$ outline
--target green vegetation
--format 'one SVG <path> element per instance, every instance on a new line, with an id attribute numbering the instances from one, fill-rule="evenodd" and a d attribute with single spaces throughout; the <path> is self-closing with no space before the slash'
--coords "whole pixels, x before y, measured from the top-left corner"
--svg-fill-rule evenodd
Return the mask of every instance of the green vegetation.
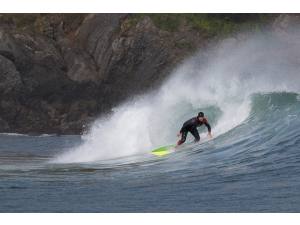
<path id="1" fill-rule="evenodd" d="M 177 31 L 179 26 L 182 21 L 182 15 L 185 15 L 183 14 L 149 14 L 150 17 L 155 25 L 161 29 L 164 30 L 172 32 Z"/>
<path id="2" fill-rule="evenodd" d="M 271 16 L 264 16 L 264 14 L 185 14 L 185 18 L 192 27 L 197 30 L 206 32 L 209 36 L 220 35 L 227 35 L 231 33 L 236 32 L 243 29 L 254 30 L 260 30 L 269 20 Z"/>
<path id="3" fill-rule="evenodd" d="M 274 19 L 274 14 L 131 14 L 127 21 L 130 26 L 136 25 L 140 20 L 146 16 L 150 17 L 156 27 L 170 32 L 174 32 L 178 31 L 181 24 L 184 24 L 198 31 L 202 31 L 209 36 L 222 35 L 227 35 L 234 32 L 244 29 L 257 30 L 261 30 L 273 17 Z"/>
<path id="4" fill-rule="evenodd" d="M 134 26 L 141 20 L 146 16 L 149 16 L 153 22 L 155 26 L 163 30 L 169 31 L 172 32 L 177 31 L 178 28 L 183 17 L 179 16 L 184 14 L 132 14 L 128 17 L 126 21 L 126 25 L 131 26 L 129 27 Z"/>
<path id="5" fill-rule="evenodd" d="M 185 26 L 188 28 L 196 30 L 209 37 L 216 36 L 225 36 L 244 29 L 247 30 L 254 30 L 258 31 L 263 29 L 265 25 L 278 15 L 274 14 L 177 14 L 173 13 L 165 14 L 130 14 L 126 20 L 124 21 L 122 25 L 125 30 L 129 29 L 134 26 L 146 16 L 147 16 L 152 20 L 154 25 L 160 29 L 170 32 L 178 32 L 181 26 Z M 9 24 L 14 24 L 17 29 L 37 31 L 42 33 L 48 28 L 50 23 L 57 25 L 63 20 L 65 25 L 71 29 L 81 23 L 84 18 L 85 14 L 0 14 L 0 21 Z M 189 46 L 180 46 L 184 48 Z"/>

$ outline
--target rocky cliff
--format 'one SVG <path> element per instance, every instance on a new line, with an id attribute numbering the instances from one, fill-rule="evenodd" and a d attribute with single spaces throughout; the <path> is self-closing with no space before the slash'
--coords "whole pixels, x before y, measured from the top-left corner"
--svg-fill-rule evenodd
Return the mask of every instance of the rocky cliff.
<path id="1" fill-rule="evenodd" d="M 261 29 L 265 26 L 274 24 L 282 29 L 290 24 L 288 17 L 296 18 L 292 15 L 228 14 L 222 15 L 182 14 L 38 14 L 1 14 L 0 19 L 0 132 L 38 133 L 57 133 L 70 134 L 82 132 L 83 126 L 88 124 L 98 116 L 104 113 L 109 113 L 112 107 L 134 95 L 153 89 L 163 81 L 174 67 L 186 57 L 195 51 L 204 47 L 213 40 L 233 34 L 241 29 Z"/>

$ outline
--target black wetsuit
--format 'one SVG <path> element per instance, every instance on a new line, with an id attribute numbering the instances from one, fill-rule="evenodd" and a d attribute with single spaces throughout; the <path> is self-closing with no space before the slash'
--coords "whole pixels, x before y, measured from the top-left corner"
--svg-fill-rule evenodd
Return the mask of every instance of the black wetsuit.
<path id="1" fill-rule="evenodd" d="M 211 133 L 211 127 L 208 122 L 206 118 L 203 119 L 203 123 L 202 121 L 201 123 L 197 117 L 194 117 L 184 123 L 180 131 L 181 135 L 181 140 L 178 141 L 178 145 L 179 145 L 185 142 L 188 132 L 190 132 L 195 138 L 195 142 L 199 141 L 200 139 L 200 137 L 197 128 L 198 127 L 204 124 L 207 128 L 209 133 L 210 131 Z"/>

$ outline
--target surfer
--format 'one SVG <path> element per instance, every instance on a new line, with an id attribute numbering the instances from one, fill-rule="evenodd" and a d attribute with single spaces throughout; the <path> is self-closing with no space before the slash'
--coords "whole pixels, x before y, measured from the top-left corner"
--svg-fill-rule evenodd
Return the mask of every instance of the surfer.
<path id="1" fill-rule="evenodd" d="M 177 146 L 178 146 L 184 143 L 186 139 L 188 132 L 190 132 L 194 137 L 196 142 L 200 141 L 200 137 L 197 128 L 198 127 L 204 124 L 207 127 L 208 131 L 208 135 L 211 139 L 212 138 L 211 131 L 211 127 L 209 123 L 208 122 L 207 118 L 204 117 L 204 113 L 203 112 L 199 112 L 197 117 L 192 118 L 185 122 L 182 127 L 179 134 L 176 136 L 180 137 L 181 135 L 181 139 L 177 142 Z"/>

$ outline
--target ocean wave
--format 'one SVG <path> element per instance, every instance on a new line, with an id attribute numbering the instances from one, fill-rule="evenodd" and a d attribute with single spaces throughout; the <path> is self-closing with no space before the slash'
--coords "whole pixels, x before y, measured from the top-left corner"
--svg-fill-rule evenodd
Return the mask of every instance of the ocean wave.
<path id="1" fill-rule="evenodd" d="M 299 58 L 299 51 L 295 51 L 299 47 L 283 41 L 272 35 L 256 35 L 242 41 L 224 41 L 205 56 L 200 53 L 191 58 L 174 70 L 169 80 L 165 82 L 159 90 L 138 97 L 115 108 L 112 114 L 98 119 L 88 133 L 83 136 L 84 143 L 76 148 L 55 157 L 54 162 L 61 163 L 90 162 L 147 153 L 152 149 L 156 147 L 176 142 L 176 135 L 184 121 L 194 116 L 200 111 L 204 111 L 212 126 L 213 139 L 216 143 L 224 141 L 223 147 L 220 143 L 220 149 L 226 146 L 233 146 L 236 140 L 241 140 L 245 138 L 253 138 L 253 131 L 270 132 L 271 128 L 276 131 L 282 127 L 286 129 L 286 124 L 298 119 L 299 112 L 297 108 L 299 104 L 300 80 L 300 64 L 291 59 Z M 205 130 L 201 130 L 202 141 L 206 141 Z M 240 130 L 248 124 L 248 130 Z"/>

